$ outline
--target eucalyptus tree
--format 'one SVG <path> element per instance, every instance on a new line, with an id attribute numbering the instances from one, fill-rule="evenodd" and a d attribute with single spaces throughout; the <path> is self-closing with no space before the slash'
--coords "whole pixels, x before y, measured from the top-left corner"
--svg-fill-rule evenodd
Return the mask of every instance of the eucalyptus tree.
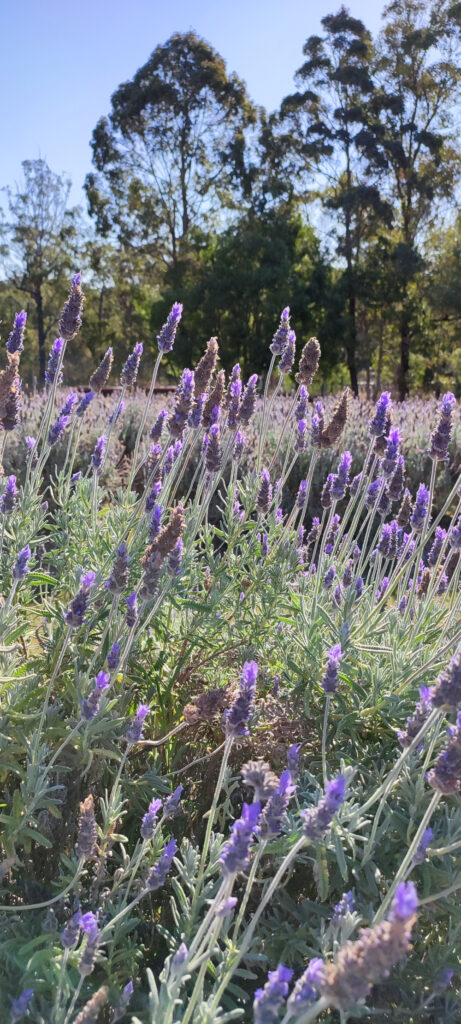
<path id="1" fill-rule="evenodd" d="M 249 170 L 246 151 L 246 136 L 256 123 L 257 112 L 248 98 L 244 83 L 234 74 L 228 74 L 224 60 L 212 47 L 193 32 L 174 34 L 164 45 L 159 45 L 130 81 L 121 84 L 112 96 L 110 114 L 98 121 L 92 136 L 93 161 L 96 171 L 87 176 L 86 187 L 90 212 L 96 220 L 97 230 L 104 236 L 115 235 L 121 245 L 141 252 L 158 272 L 169 271 L 170 282 L 180 282 L 189 254 L 191 243 L 223 220 L 222 213 L 237 204 L 248 186 Z"/>

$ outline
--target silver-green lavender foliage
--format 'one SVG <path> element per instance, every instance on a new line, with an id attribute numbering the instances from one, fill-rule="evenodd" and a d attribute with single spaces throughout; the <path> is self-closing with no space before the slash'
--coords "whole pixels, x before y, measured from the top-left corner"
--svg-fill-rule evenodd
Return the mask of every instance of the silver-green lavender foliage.
<path id="1" fill-rule="evenodd" d="M 217 344 L 209 342 L 198 390 L 190 369 L 161 419 L 171 426 L 149 437 L 162 407 L 157 397 L 131 396 L 134 374 L 123 374 L 124 399 L 81 395 L 78 403 L 59 392 L 67 345 L 77 345 L 83 300 L 79 274 L 73 280 L 46 394 L 22 401 L 22 420 L 11 429 L 10 391 L 19 409 L 21 347 L 4 356 L 2 460 L 6 470 L 0 496 L 2 603 L 0 617 L 1 922 L 2 1020 L 57 1024 L 103 1020 L 151 1024 L 200 1024 L 238 1020 L 259 1022 L 364 1019 L 460 1020 L 456 949 L 460 941 L 461 843 L 461 684 L 459 412 L 451 397 L 392 408 L 387 392 L 376 408 L 344 397 L 336 414 L 333 399 L 310 408 L 305 394 L 318 361 L 318 344 L 307 343 L 295 395 L 280 395 L 281 379 L 240 385 L 240 368 L 233 368 L 230 389 L 216 368 Z M 294 344 L 286 307 L 278 354 L 291 364 Z M 182 309 L 175 303 L 167 341 L 171 348 Z M 95 383 L 111 370 L 111 351 Z M 319 496 L 329 473 L 328 502 Z"/>

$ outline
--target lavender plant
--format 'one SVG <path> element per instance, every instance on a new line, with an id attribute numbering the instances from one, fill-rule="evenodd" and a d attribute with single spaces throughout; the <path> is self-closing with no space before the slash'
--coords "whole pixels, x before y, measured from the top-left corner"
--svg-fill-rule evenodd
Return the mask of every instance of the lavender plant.
<path id="1" fill-rule="evenodd" d="M 460 412 L 451 394 L 423 408 L 424 429 L 413 404 L 396 410 L 387 391 L 372 409 L 349 399 L 308 402 L 321 351 L 315 338 L 305 344 L 290 397 L 280 392 L 295 363 L 295 339 L 287 306 L 272 340 L 270 370 L 264 382 L 218 369 L 218 340 L 211 339 L 196 369 L 185 369 L 169 407 L 159 408 L 154 388 L 163 355 L 172 349 L 183 307 L 177 302 L 157 337 L 158 353 L 148 397 L 131 397 L 143 352 L 138 344 L 122 370 L 120 391 L 110 401 L 99 396 L 113 365 L 110 349 L 81 396 L 60 391 L 67 345 L 76 345 L 83 308 L 82 280 L 76 274 L 50 354 L 46 394 L 29 401 L 21 395 L 20 356 L 27 339 L 25 314 L 16 315 L 0 377 L 3 479 L 0 489 L 2 603 L 0 608 L 1 770 L 2 777 L 0 903 L 3 975 L 2 1020 L 57 1024 L 126 1020 L 134 1024 L 209 1024 L 240 1019 L 254 1024 L 369 1019 L 456 1022 L 461 1012 L 456 949 L 460 939 L 461 753 L 460 479 L 454 471 L 459 456 Z"/>

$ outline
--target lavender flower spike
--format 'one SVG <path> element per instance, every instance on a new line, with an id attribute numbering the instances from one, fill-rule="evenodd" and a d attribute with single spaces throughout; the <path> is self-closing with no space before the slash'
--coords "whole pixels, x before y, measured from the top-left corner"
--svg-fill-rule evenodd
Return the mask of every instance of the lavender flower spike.
<path id="1" fill-rule="evenodd" d="M 449 444 L 451 439 L 453 410 L 456 405 L 456 400 L 453 394 L 448 391 L 443 397 L 439 407 L 440 415 L 439 421 L 431 437 L 431 443 L 429 451 L 430 456 L 434 460 L 447 461 L 449 454 Z"/>
<path id="2" fill-rule="evenodd" d="M 81 711 L 82 719 L 87 722 L 95 718 L 99 710 L 101 696 L 109 686 L 110 680 L 110 674 L 101 670 L 96 677 L 94 687 L 88 698 L 82 700 L 81 705 Z"/>
<path id="3" fill-rule="evenodd" d="M 256 390 L 258 382 L 258 375 L 254 374 L 249 379 L 243 394 L 239 412 L 239 418 L 241 426 L 247 426 L 255 411 L 256 399 Z"/>
<path id="4" fill-rule="evenodd" d="M 376 437 L 383 437 L 386 433 L 386 427 L 388 418 L 392 405 L 391 396 L 390 392 L 383 392 L 378 400 L 376 407 L 375 414 L 369 425 L 369 434 Z"/>
<path id="5" fill-rule="evenodd" d="M 98 439 L 91 457 L 92 464 L 94 469 L 97 473 L 101 471 L 104 460 L 107 444 L 107 436 L 102 434 Z"/>
<path id="6" fill-rule="evenodd" d="M 29 545 L 26 545 L 17 555 L 15 563 L 12 570 L 13 580 L 18 582 L 22 580 L 30 570 L 28 566 L 28 561 L 31 557 L 31 551 Z"/>
<path id="7" fill-rule="evenodd" d="M 72 628 L 78 628 L 85 622 L 85 615 L 90 598 L 90 593 L 95 581 L 95 573 L 90 571 L 82 576 L 80 582 L 80 588 L 77 594 L 71 602 L 69 608 L 64 617 L 67 624 Z"/>
<path id="8" fill-rule="evenodd" d="M 440 673 L 435 686 L 431 692 L 431 701 L 432 707 L 440 708 L 445 711 L 456 711 L 461 709 L 461 643 L 457 650 L 450 660 L 448 667 Z"/>
<path id="9" fill-rule="evenodd" d="M 23 342 L 27 317 L 27 312 L 23 310 L 15 315 L 13 330 L 10 333 L 6 343 L 6 349 L 10 355 L 24 350 Z"/>
<path id="10" fill-rule="evenodd" d="M 335 961 L 325 965 L 319 980 L 320 993 L 332 1007 L 338 1008 L 343 1016 L 368 997 L 374 984 L 387 978 L 392 968 L 408 951 L 418 902 L 416 890 L 412 882 L 398 885 L 388 918 L 371 928 L 363 929 L 357 940 L 347 942 L 339 951 Z"/>
<path id="11" fill-rule="evenodd" d="M 150 705 L 139 704 L 135 716 L 132 721 L 125 734 L 125 740 L 130 744 L 138 743 L 142 739 L 144 723 L 145 719 L 149 713 L 150 709 Z"/>
<path id="12" fill-rule="evenodd" d="M 352 463 L 352 456 L 349 451 L 345 451 L 342 455 L 339 464 L 337 474 L 334 476 L 331 487 L 331 497 L 336 500 L 340 500 L 345 496 L 346 490 L 349 480 L 349 474 Z"/>
<path id="13" fill-rule="evenodd" d="M 11 1012 L 11 1016 L 10 1018 L 11 1024 L 15 1024 L 23 1018 L 26 1014 L 30 1003 L 34 995 L 34 989 L 26 989 L 15 999 L 12 999 Z"/>
<path id="14" fill-rule="evenodd" d="M 94 398 L 94 393 L 91 389 L 83 395 L 78 406 L 76 410 L 76 415 L 81 419 Z"/>
<path id="15" fill-rule="evenodd" d="M 240 683 L 239 693 L 229 708 L 223 713 L 223 727 L 227 736 L 235 737 L 249 734 L 248 725 L 248 721 L 251 716 L 256 689 L 256 682 L 258 671 L 258 664 L 254 661 L 244 662 Z"/>
<path id="16" fill-rule="evenodd" d="M 159 799 L 155 799 L 150 802 L 147 813 L 143 817 L 140 832 L 142 839 L 146 840 L 150 840 L 153 838 L 157 824 L 158 814 L 162 807 L 162 801 Z"/>
<path id="17" fill-rule="evenodd" d="M 270 475 L 268 470 L 264 469 L 261 474 L 261 482 L 256 501 L 257 507 L 260 512 L 265 513 L 269 511 L 272 500 L 273 489 L 270 480 Z"/>
<path id="18" fill-rule="evenodd" d="M 163 355 L 173 349 L 177 328 L 182 316 L 183 306 L 180 302 L 175 302 L 168 316 L 166 321 L 157 337 L 158 349 Z"/>
<path id="19" fill-rule="evenodd" d="M 338 674 L 341 661 L 344 655 L 341 649 L 341 645 L 339 642 L 328 651 L 328 661 L 324 676 L 321 684 L 326 694 L 332 694 L 336 692 L 339 684 L 339 678 Z"/>
<path id="20" fill-rule="evenodd" d="M 240 872 L 245 871 L 249 864 L 250 858 L 250 846 L 252 837 L 257 829 L 257 823 L 261 809 L 261 802 L 255 802 L 250 805 L 243 803 L 241 818 L 234 822 L 231 829 L 231 837 L 224 846 L 220 857 L 220 861 L 224 878 L 227 879 Z"/>
<path id="21" fill-rule="evenodd" d="M 270 351 L 275 355 L 282 355 L 283 352 L 287 344 L 290 330 L 290 308 L 288 305 L 282 312 L 279 326 L 273 337 L 270 347 Z"/>
<path id="22" fill-rule="evenodd" d="M 10 515 L 16 506 L 18 498 L 18 490 L 16 486 L 16 475 L 11 475 L 7 481 L 5 489 L 0 499 L 0 512 L 4 515 Z"/>
<path id="23" fill-rule="evenodd" d="M 61 355 L 64 345 L 64 339 L 59 337 L 53 342 L 48 361 L 48 366 L 45 372 L 45 379 L 48 384 L 52 384 L 55 380 Z M 62 369 L 60 370 L 57 380 L 57 384 L 61 384 L 63 377 Z"/>
<path id="24" fill-rule="evenodd" d="M 283 351 L 278 364 L 278 371 L 282 376 L 291 372 L 294 363 L 296 352 L 296 333 L 291 329 L 286 346 Z"/>
<path id="25" fill-rule="evenodd" d="M 72 280 L 70 292 L 62 311 L 60 323 L 60 333 L 64 341 L 70 341 L 75 337 L 79 330 L 82 322 L 82 314 L 84 299 L 85 298 L 81 288 L 81 274 L 77 273 Z"/>
<path id="26" fill-rule="evenodd" d="M 344 800 L 346 792 L 346 785 L 344 776 L 340 775 L 335 779 L 327 782 L 324 796 L 316 807 L 303 811 L 301 815 L 304 821 L 303 828 L 303 833 L 306 838 L 312 842 L 320 840 L 330 826 L 334 815 Z"/>
<path id="27" fill-rule="evenodd" d="M 456 727 L 451 727 L 449 733 L 449 742 L 439 755 L 433 768 L 428 774 L 427 779 L 430 786 L 445 795 L 457 794 L 461 787 L 461 712 L 458 712 Z"/>
<path id="28" fill-rule="evenodd" d="M 310 962 L 306 970 L 295 984 L 291 995 L 288 1000 L 287 1007 L 293 1014 L 297 1016 L 299 1012 L 309 1007 L 318 996 L 319 985 L 323 974 L 324 964 L 323 960 L 319 958 L 313 958 Z"/>
<path id="29" fill-rule="evenodd" d="M 147 891 L 155 891 L 164 885 L 174 857 L 176 852 L 176 842 L 173 838 L 165 847 L 163 853 L 157 862 L 150 871 L 146 884 Z"/>
<path id="30" fill-rule="evenodd" d="M 293 976 L 293 970 L 279 964 L 276 970 L 268 973 L 268 980 L 263 988 L 256 990 L 253 1006 L 253 1016 L 254 1024 L 274 1024 L 279 1018 L 280 1010 L 289 992 L 289 985 Z"/>
<path id="31" fill-rule="evenodd" d="M 429 510 L 429 491 L 423 482 L 419 486 L 415 502 L 410 519 L 411 528 L 416 532 L 422 532 L 426 522 Z"/>
<path id="32" fill-rule="evenodd" d="M 57 443 L 63 435 L 66 428 L 69 422 L 69 416 L 61 414 L 55 423 L 50 429 L 48 435 L 48 445 L 51 447 Z"/>
<path id="33" fill-rule="evenodd" d="M 120 379 L 122 386 L 129 386 L 134 384 L 136 380 L 138 372 L 140 360 L 143 352 L 143 348 L 142 343 L 136 343 L 132 352 L 126 361 L 122 369 Z"/>

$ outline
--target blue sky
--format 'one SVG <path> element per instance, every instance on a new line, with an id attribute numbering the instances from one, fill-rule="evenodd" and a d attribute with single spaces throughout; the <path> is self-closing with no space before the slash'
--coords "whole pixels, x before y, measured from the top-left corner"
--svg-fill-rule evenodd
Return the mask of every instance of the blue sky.
<path id="1" fill-rule="evenodd" d="M 121 82 L 131 78 L 157 45 L 165 41 L 173 32 L 194 29 L 211 43 L 226 60 L 229 71 L 235 71 L 246 81 L 252 100 L 273 110 L 293 87 L 293 74 L 302 62 L 302 46 L 308 35 L 321 31 L 320 18 L 340 8 L 340 0 L 231 0 L 82 0 L 14 0 L 0 4 L 0 37 L 3 43 L 0 64 L 0 118 L 3 142 L 0 157 L 0 187 L 20 180 L 22 160 L 43 157 L 54 171 L 66 171 L 73 180 L 72 201 L 83 202 L 82 187 L 85 175 L 91 168 L 90 136 L 99 117 L 109 112 L 111 94 Z M 380 29 L 381 0 L 351 0 L 349 7 L 353 16 L 360 17 L 374 34 Z"/>

